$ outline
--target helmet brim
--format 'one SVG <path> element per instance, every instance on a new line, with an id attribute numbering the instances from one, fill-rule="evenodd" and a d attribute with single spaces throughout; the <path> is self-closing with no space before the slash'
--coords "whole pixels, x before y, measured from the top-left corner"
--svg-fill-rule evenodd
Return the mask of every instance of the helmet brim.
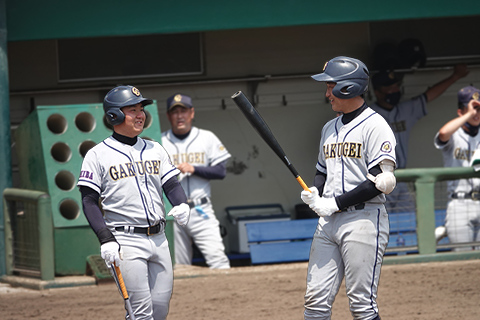
<path id="1" fill-rule="evenodd" d="M 320 73 L 322 74 L 319 74 L 311 76 L 314 80 L 321 82 L 336 82 L 332 77 L 325 73 Z"/>
<path id="2" fill-rule="evenodd" d="M 141 102 L 143 106 L 147 106 L 148 105 L 153 104 L 153 100 L 151 99 L 143 99 Z"/>

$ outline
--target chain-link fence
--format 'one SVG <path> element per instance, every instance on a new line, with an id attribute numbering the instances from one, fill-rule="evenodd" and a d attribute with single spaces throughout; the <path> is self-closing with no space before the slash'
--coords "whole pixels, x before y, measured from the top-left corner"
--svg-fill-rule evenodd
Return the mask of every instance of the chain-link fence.
<path id="1" fill-rule="evenodd" d="M 5 238 L 6 262 L 7 275 L 18 275 L 35 277 L 44 280 L 49 280 L 54 279 L 53 226 L 50 205 L 50 197 L 43 192 L 10 188 L 12 189 L 5 189 L 3 196 L 4 200 L 5 214 Z"/>
<path id="2" fill-rule="evenodd" d="M 387 207 L 390 223 L 390 236 L 387 254 L 423 253 L 420 250 L 422 239 L 426 253 L 446 251 L 462 251 L 480 249 L 480 243 L 478 237 L 478 232 L 480 225 L 480 193 L 454 194 L 448 192 L 448 183 L 459 178 L 468 179 L 480 176 L 480 172 L 476 172 L 471 168 L 428 168 L 424 169 L 407 169 L 397 170 L 396 174 L 398 181 L 397 187 L 393 193 L 387 196 Z M 449 222 L 445 220 L 449 211 Z"/>

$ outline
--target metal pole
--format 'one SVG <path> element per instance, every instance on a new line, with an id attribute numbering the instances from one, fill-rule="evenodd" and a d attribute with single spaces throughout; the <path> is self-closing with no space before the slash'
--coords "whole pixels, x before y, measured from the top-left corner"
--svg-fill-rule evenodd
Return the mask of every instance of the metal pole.
<path id="1" fill-rule="evenodd" d="M 433 177 L 427 176 L 415 181 L 416 193 L 417 219 L 417 239 L 420 254 L 431 254 L 436 252 L 435 225 L 435 219 L 434 198 L 435 200 L 434 187 L 435 181 Z"/>
<path id="2" fill-rule="evenodd" d="M 39 238 L 40 246 L 40 259 L 41 279 L 45 281 L 55 280 L 54 237 L 53 219 L 51 209 L 51 200 L 49 194 L 45 194 L 38 197 L 37 205 Z"/>
<path id="3" fill-rule="evenodd" d="M 0 190 L 3 194 L 4 188 L 10 188 L 12 184 L 11 146 L 10 121 L 9 91 L 8 76 L 7 41 L 6 6 L 6 0 L 0 0 L 0 116 L 0 163 L 3 163 L 3 170 L 0 170 Z M 0 246 L 0 275 L 4 275 L 6 272 L 5 257 L 5 245 L 4 241 L 1 241 Z M 0 239 L 4 239 L 5 234 L 4 223 L 4 208 L 2 204 L 0 207 Z"/>

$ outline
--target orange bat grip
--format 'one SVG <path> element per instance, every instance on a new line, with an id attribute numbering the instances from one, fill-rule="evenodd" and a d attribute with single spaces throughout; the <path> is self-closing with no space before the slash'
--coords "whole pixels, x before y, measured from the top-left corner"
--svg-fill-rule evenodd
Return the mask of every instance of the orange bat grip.
<path id="1" fill-rule="evenodd" d="M 117 274 L 119 285 L 121 291 L 124 299 L 126 300 L 129 298 L 128 293 L 126 289 L 122 275 L 119 267 L 114 264 L 114 267 Z"/>
<path id="2" fill-rule="evenodd" d="M 307 191 L 311 192 L 309 188 L 307 186 L 303 180 L 300 176 L 297 176 L 296 179 L 298 182 L 302 187 L 305 191 Z"/>

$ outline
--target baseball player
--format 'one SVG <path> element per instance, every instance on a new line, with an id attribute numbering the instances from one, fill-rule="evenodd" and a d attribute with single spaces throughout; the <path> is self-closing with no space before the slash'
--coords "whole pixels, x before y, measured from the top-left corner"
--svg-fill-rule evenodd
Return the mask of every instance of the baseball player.
<path id="1" fill-rule="evenodd" d="M 445 167 L 466 167 L 470 166 L 470 161 L 473 154 L 480 146 L 480 136 L 479 132 L 480 124 L 480 90 L 472 86 L 468 86 L 461 89 L 458 93 L 458 107 L 457 111 L 458 117 L 454 118 L 441 127 L 435 137 L 434 142 L 436 148 L 442 150 Z M 449 198 L 446 215 L 445 222 L 446 231 L 451 243 L 471 242 L 480 240 L 480 236 L 478 233 L 475 240 L 475 228 L 480 225 L 480 178 L 469 178 L 471 179 L 449 180 L 447 184 L 447 189 Z M 455 248 L 455 250 L 469 250 L 469 247 Z"/>
<path id="2" fill-rule="evenodd" d="M 165 210 L 162 194 L 163 190 L 174 208 L 169 212 L 182 227 L 188 222 L 190 210 L 186 202 L 186 196 L 176 177 L 180 172 L 172 164 L 167 153 L 159 143 L 142 139 L 138 136 L 143 130 L 146 118 L 144 107 L 152 103 L 152 100 L 143 97 L 138 89 L 132 86 L 119 86 L 106 93 L 103 104 L 105 114 L 114 131 L 112 135 L 88 151 L 84 159 L 78 183 L 82 196 L 83 209 L 89 223 L 101 243 L 101 255 L 110 268 L 113 262 L 120 267 L 136 319 L 165 319 L 168 313 L 173 284 L 173 269 L 167 239 L 165 235 Z M 100 198 L 103 214 L 99 206 Z"/>
<path id="3" fill-rule="evenodd" d="M 389 239 L 389 224 L 388 215 L 384 205 L 386 195 L 395 188 L 396 181 L 393 173 L 396 164 L 395 153 L 395 137 L 389 125 L 381 116 L 366 105 L 363 95 L 368 89 L 369 71 L 363 62 L 353 58 L 340 56 L 326 62 L 323 73 L 312 76 L 315 81 L 326 82 L 326 96 L 329 100 L 334 111 L 343 113 L 326 123 L 322 130 L 319 153 L 313 187 L 301 193 L 301 199 L 320 216 L 317 229 L 314 235 L 309 258 L 304 319 L 331 319 L 331 307 L 344 277 L 352 315 L 357 320 L 380 320 L 376 301 L 378 285 L 383 257 Z"/>
<path id="4" fill-rule="evenodd" d="M 186 193 L 191 210 L 189 224 L 183 228 L 175 226 L 175 257 L 177 265 L 191 265 L 193 256 L 192 241 L 195 243 L 205 258 L 207 264 L 210 268 L 221 269 L 230 268 L 230 262 L 225 253 L 225 249 L 220 232 L 220 224 L 214 213 L 211 200 L 211 189 L 209 180 L 216 179 L 223 179 L 226 175 L 226 162 L 231 156 L 221 142 L 214 133 L 192 126 L 195 112 L 192 103 L 191 97 L 183 94 L 175 94 L 167 99 L 167 116 L 172 128 L 162 134 L 162 144 L 171 156 L 173 162 L 181 172 L 179 179 L 182 186 Z"/>
<path id="5" fill-rule="evenodd" d="M 408 151 L 409 134 L 416 122 L 427 114 L 426 104 L 432 101 L 438 97 L 450 87 L 454 83 L 465 76 L 470 72 L 464 64 L 455 66 L 455 67 L 452 75 L 429 88 L 425 93 L 407 100 L 400 102 L 401 96 L 401 85 L 403 77 L 399 74 L 387 71 L 382 71 L 375 74 L 372 78 L 372 84 L 377 101 L 370 107 L 375 111 L 381 115 L 390 125 L 394 132 L 397 143 L 396 151 L 397 163 L 397 169 L 406 168 Z M 399 183 L 393 193 L 388 196 L 386 205 L 389 212 L 402 211 L 410 211 L 415 208 L 414 199 L 409 191 L 407 183 Z"/>

